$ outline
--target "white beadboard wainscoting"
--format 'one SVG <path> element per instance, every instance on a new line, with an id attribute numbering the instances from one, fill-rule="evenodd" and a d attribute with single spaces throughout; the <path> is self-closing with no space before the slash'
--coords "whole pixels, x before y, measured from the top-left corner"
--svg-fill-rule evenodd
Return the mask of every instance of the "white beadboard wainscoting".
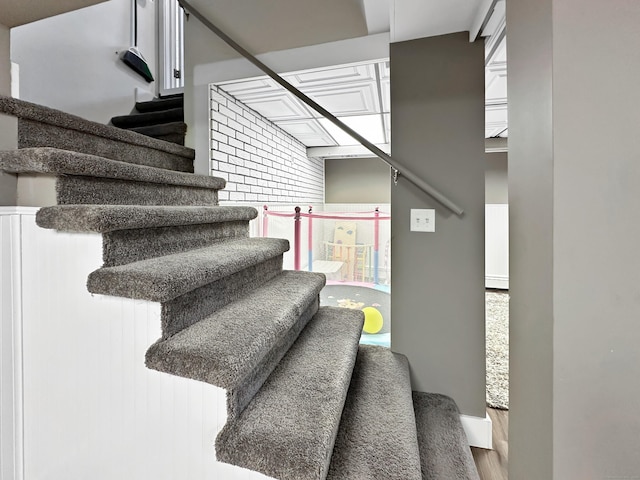
<path id="1" fill-rule="evenodd" d="M 160 306 L 156 303 L 88 294 L 86 287 L 87 275 L 102 264 L 102 238 L 96 234 L 70 234 L 41 229 L 35 225 L 35 209 L 3 206 L 0 210 L 1 268 L 0 298 L 1 302 L 0 372 L 2 377 L 0 420 L 0 480 L 7 480 L 205 480 L 255 480 L 269 477 L 215 461 L 214 439 L 226 420 L 225 391 L 210 385 L 149 370 L 143 365 L 146 348 L 160 337 Z"/>
<path id="2" fill-rule="evenodd" d="M 504 204 L 485 204 L 485 284 L 486 288 L 509 289 L 509 214 L 508 205 Z"/>

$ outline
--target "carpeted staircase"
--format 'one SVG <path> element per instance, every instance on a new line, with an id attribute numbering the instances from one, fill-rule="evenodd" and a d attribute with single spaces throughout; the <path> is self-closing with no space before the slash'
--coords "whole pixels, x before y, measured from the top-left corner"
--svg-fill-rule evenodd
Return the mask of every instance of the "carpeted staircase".
<path id="1" fill-rule="evenodd" d="M 35 219 L 40 227 L 73 232 L 100 232 L 103 236 L 104 266 L 89 275 L 87 286 L 90 292 L 161 302 L 162 337 L 150 347 L 145 357 L 148 368 L 217 385 L 227 390 L 228 420 L 214 443 L 218 460 L 254 470 L 276 478 L 296 480 L 313 479 L 478 479 L 456 405 L 448 396 L 411 392 L 408 359 L 385 348 L 358 344 L 363 322 L 361 311 L 319 306 L 319 293 L 326 281 L 322 274 L 282 270 L 282 255 L 290 248 L 286 240 L 248 237 L 248 222 L 258 215 L 254 208 L 218 206 L 217 191 L 225 186 L 222 179 L 192 175 L 193 150 L 108 126 L 101 125 L 48 108 L 0 96 L 0 112 L 18 117 L 19 150 L 0 152 L 0 169 L 13 174 L 55 176 L 57 205 L 40 209 Z"/>
<path id="2" fill-rule="evenodd" d="M 136 132 L 151 137 L 184 146 L 187 126 L 184 122 L 183 95 L 179 94 L 160 98 L 145 102 L 136 102 L 134 112 L 128 115 L 116 116 L 111 119 L 111 124 L 117 127 Z"/>

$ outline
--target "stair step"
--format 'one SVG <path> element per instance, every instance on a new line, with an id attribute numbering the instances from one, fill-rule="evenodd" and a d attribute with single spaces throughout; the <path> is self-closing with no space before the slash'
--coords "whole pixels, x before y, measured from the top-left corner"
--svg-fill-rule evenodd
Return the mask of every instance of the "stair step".
<path id="1" fill-rule="evenodd" d="M 297 271 L 285 271 L 267 283 L 169 338 L 160 340 L 150 347 L 146 356 L 146 363 L 149 368 L 217 385 L 230 391 L 228 398 L 230 417 L 237 415 L 260 387 L 293 343 L 300 332 L 318 309 L 318 295 L 325 283 L 324 275 Z"/>
<path id="2" fill-rule="evenodd" d="M 18 117 L 18 148 L 41 147 L 52 147 L 80 152 L 132 163 L 186 172 L 193 172 L 193 161 L 195 157 L 195 150 L 115 127 L 94 122 L 47 107 L 0 95 L 0 113 Z"/>
<path id="3" fill-rule="evenodd" d="M 126 115 L 116 116 L 111 119 L 111 123 L 116 127 L 122 128 L 141 127 L 172 122 L 182 122 L 184 119 L 184 111 L 182 107 L 178 107 L 165 110 L 155 111 Z"/>
<path id="4" fill-rule="evenodd" d="M 363 323 L 363 317 L 360 311 L 330 307 L 322 307 L 306 327 L 247 407 L 237 419 L 228 421 L 216 440 L 216 452 L 218 460 L 254 470 L 282 480 L 324 479 L 329 463 L 358 347 L 358 343 Z M 361 477 L 354 476 L 348 478 L 357 479 Z"/>
<path id="5" fill-rule="evenodd" d="M 368 345 L 360 345 L 344 409 L 327 479 L 336 480 L 379 480 L 421 480 L 422 478 L 408 362 L 405 356 L 393 353 L 387 348 Z M 433 477 L 438 478 L 456 478 L 452 477 Z"/>
<path id="6" fill-rule="evenodd" d="M 114 266 L 199 248 L 226 240 L 246 238 L 250 235 L 248 222 L 257 217 L 257 210 L 252 207 L 219 206 L 207 207 L 175 207 L 112 205 L 63 205 L 41 208 L 36 215 L 36 222 L 40 227 L 66 231 L 103 233 L 103 258 L 104 266 Z M 149 250 L 149 237 L 153 238 L 154 248 Z"/>
<path id="7" fill-rule="evenodd" d="M 203 248 L 149 259 L 114 267 L 105 267 L 90 273 L 86 287 L 91 293 L 162 302 L 166 302 L 197 288 L 213 282 L 249 267 L 281 255 L 290 248 L 287 240 L 266 238 L 252 238 L 225 242 Z M 149 239 L 148 250 L 155 249 L 153 239 Z"/>
<path id="8" fill-rule="evenodd" d="M 64 231 L 105 233 L 121 230 L 168 227 L 176 227 L 225 222 L 239 222 L 252 220 L 257 217 L 258 211 L 252 207 L 210 206 L 149 206 L 127 205 L 64 205 L 41 208 L 36 215 L 36 222 L 39 227 Z"/>
<path id="9" fill-rule="evenodd" d="M 423 478 L 469 480 L 479 480 L 478 474 L 468 441 L 460 420 L 460 412 L 453 399 L 445 395 L 419 392 L 413 392 L 413 401 L 416 420 Z"/>
<path id="10" fill-rule="evenodd" d="M 283 260 L 282 255 L 251 266 L 208 284 L 190 291 L 169 301 L 162 303 L 162 338 L 165 339 L 199 321 L 228 304 L 237 300 L 263 285 L 283 272 Z"/>
<path id="11" fill-rule="evenodd" d="M 164 123 L 156 125 L 149 126 L 137 127 L 129 128 L 129 130 L 134 131 L 141 134 L 150 136 L 161 135 L 178 134 L 182 135 L 186 134 L 187 128 L 186 123 L 182 122 L 172 122 L 170 123 Z"/>
<path id="12" fill-rule="evenodd" d="M 246 221 L 230 222 L 171 227 L 161 227 L 153 229 L 146 228 L 114 231 L 103 234 L 103 262 L 105 267 L 122 265 L 160 256 L 164 256 L 208 246 L 231 240 L 237 240 L 249 237 L 249 228 L 247 220 Z M 154 249 L 149 249 L 149 238 L 153 238 Z"/>
<path id="13" fill-rule="evenodd" d="M 226 181 L 220 178 L 203 176 L 117 161 L 97 156 L 46 147 L 38 147 L 0 152 L 0 169 L 12 173 L 37 173 L 58 175 L 56 194 L 58 204 L 141 204 L 166 205 L 217 204 L 217 190 L 224 188 Z"/>
<path id="14" fill-rule="evenodd" d="M 135 107 L 137 111 L 142 113 L 147 112 L 183 107 L 184 101 L 183 95 L 174 96 L 162 98 L 158 98 L 150 101 L 142 102 L 136 102 Z"/>
<path id="15" fill-rule="evenodd" d="M 187 129 L 186 123 L 182 122 L 172 122 L 149 126 L 129 128 L 132 131 L 155 138 L 159 138 L 164 140 L 183 145 Z"/>

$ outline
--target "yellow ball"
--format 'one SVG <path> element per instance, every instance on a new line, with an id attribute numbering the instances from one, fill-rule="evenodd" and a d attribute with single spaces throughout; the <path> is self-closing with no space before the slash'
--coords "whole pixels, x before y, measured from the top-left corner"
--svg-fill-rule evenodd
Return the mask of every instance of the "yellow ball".
<path id="1" fill-rule="evenodd" d="M 365 333 L 372 334 L 378 333 L 383 327 L 383 317 L 380 311 L 373 307 L 366 307 L 362 309 L 365 316 L 365 318 L 363 330 Z"/>

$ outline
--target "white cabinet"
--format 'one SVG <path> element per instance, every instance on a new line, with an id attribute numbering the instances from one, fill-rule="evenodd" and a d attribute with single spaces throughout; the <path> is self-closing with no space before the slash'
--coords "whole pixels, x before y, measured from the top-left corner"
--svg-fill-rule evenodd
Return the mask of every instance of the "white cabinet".
<path id="1" fill-rule="evenodd" d="M 486 288 L 509 289 L 509 216 L 508 205 L 504 204 L 485 204 L 485 284 Z"/>

